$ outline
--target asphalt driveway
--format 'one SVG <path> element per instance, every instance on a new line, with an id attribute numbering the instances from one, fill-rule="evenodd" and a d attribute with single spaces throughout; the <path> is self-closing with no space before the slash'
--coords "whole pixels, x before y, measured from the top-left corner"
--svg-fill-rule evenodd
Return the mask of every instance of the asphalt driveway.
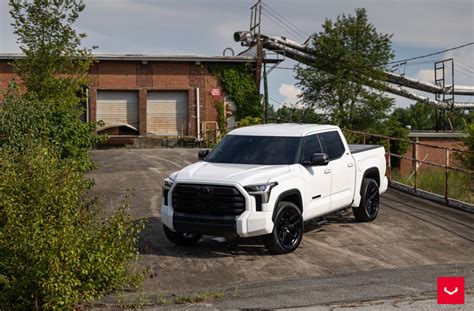
<path id="1" fill-rule="evenodd" d="M 376 221 L 369 223 L 356 223 L 351 215 L 327 217 L 327 223 L 321 225 L 314 222 L 307 223 L 304 238 L 298 250 L 291 254 L 275 256 L 267 252 L 257 239 L 241 239 L 233 237 L 205 237 L 194 247 L 178 247 L 166 240 L 160 220 L 161 182 L 169 173 L 197 160 L 197 149 L 118 149 L 93 151 L 94 157 L 101 167 L 89 175 L 96 180 L 95 194 L 102 196 L 106 215 L 117 208 L 126 194 L 132 192 L 130 213 L 137 219 L 146 219 L 147 225 L 141 236 L 139 267 L 147 267 L 147 275 L 140 293 L 152 296 L 161 293 L 176 293 L 202 291 L 208 289 L 239 289 L 243 299 L 257 284 L 267 284 L 266 304 L 261 300 L 262 307 L 272 308 L 305 306 L 317 304 L 311 297 L 318 297 L 307 293 L 306 299 L 283 301 L 269 298 L 272 294 L 293 293 L 295 288 L 319 288 L 319 293 L 325 293 L 320 287 L 327 282 L 332 285 L 326 288 L 328 294 L 318 301 L 328 304 L 349 300 L 354 301 L 406 295 L 419 295 L 436 291 L 436 276 L 445 273 L 466 275 L 466 287 L 473 288 L 474 252 L 474 215 L 415 198 L 391 189 L 381 198 L 381 210 Z M 386 284 L 400 282 L 398 291 L 373 291 L 369 287 L 359 292 L 355 289 L 360 287 L 356 281 L 366 280 L 370 284 L 373 276 L 379 275 Z M 234 305 L 216 301 L 214 307 L 229 307 Z M 234 303 L 240 307 L 252 307 L 241 303 L 237 297 Z M 109 295 L 103 301 L 113 301 L 114 297 Z M 276 292 L 269 289 L 281 283 Z M 259 295 L 250 301 L 257 304 Z M 402 280 L 399 275 L 407 275 Z M 425 278 L 415 277 L 423 274 Z"/>

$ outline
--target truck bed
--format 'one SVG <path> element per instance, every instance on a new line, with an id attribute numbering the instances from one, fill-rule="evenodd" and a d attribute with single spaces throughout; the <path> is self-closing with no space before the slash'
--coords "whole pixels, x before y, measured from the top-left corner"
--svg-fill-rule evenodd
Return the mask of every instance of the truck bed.
<path id="1" fill-rule="evenodd" d="M 351 154 L 359 153 L 362 152 L 366 151 L 383 147 L 382 145 L 377 145 L 359 144 L 348 144 Z"/>

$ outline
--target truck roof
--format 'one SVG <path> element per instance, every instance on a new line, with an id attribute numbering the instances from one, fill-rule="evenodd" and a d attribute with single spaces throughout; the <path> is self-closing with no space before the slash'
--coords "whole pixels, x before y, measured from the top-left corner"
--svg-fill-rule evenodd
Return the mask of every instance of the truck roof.
<path id="1" fill-rule="evenodd" d="M 231 131 L 228 135 L 234 135 L 257 136 L 269 136 L 290 137 L 294 137 L 305 136 L 310 133 L 334 129 L 338 129 L 338 127 L 333 125 L 307 124 L 283 123 L 277 124 L 268 124 L 249 126 L 235 129 Z"/>

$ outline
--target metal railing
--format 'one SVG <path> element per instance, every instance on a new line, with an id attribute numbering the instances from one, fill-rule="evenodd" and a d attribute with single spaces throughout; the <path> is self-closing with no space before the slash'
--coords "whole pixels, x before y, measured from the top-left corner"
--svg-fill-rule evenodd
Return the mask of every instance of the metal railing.
<path id="1" fill-rule="evenodd" d="M 405 191 L 411 192 L 420 196 L 440 202 L 472 212 L 474 212 L 474 171 L 460 166 L 461 162 L 458 155 L 474 154 L 473 152 L 461 148 L 440 146 L 427 143 L 423 143 L 416 140 L 410 140 L 352 130 L 344 130 L 348 135 L 350 139 L 354 139 L 354 135 L 359 138 L 359 143 L 365 144 L 368 142 L 383 144 L 386 149 L 387 171 L 386 175 L 392 187 Z M 409 147 L 407 153 L 403 154 L 399 154 L 391 152 L 391 147 L 394 144 L 404 144 Z M 425 149 L 424 156 L 420 156 L 419 152 L 421 148 Z M 444 177 L 443 185 L 440 185 L 439 180 L 440 176 Z M 405 176 L 407 166 L 413 169 Z M 434 153 L 436 160 L 428 160 Z M 393 167 L 393 162 L 398 162 L 397 167 Z M 403 166 L 405 166 L 405 172 L 402 171 Z M 411 156 L 406 155 L 411 151 Z M 408 165 L 404 161 L 408 161 Z"/>

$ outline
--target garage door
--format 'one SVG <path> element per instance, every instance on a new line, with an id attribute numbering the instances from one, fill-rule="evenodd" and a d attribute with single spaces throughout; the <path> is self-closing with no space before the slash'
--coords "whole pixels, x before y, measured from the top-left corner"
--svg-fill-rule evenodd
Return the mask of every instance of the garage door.
<path id="1" fill-rule="evenodd" d="M 138 130 L 138 93 L 135 91 L 97 91 L 97 108 L 96 119 L 104 121 L 106 125 L 122 125 L 126 124 L 132 127 L 136 130 Z"/>
<path id="2" fill-rule="evenodd" d="M 182 135 L 187 131 L 188 115 L 188 103 L 187 92 L 168 92 L 154 91 L 152 92 L 148 92 L 147 105 L 147 132 L 159 135 Z"/>

